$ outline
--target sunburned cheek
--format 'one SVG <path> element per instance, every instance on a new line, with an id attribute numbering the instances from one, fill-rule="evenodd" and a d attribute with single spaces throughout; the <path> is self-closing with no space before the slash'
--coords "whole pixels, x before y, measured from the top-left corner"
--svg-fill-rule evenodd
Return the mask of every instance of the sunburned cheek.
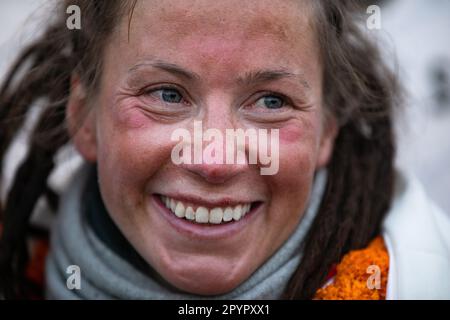
<path id="1" fill-rule="evenodd" d="M 305 172 L 312 170 L 316 153 L 316 138 L 315 131 L 310 127 L 304 127 L 296 125 L 289 125 L 279 129 L 280 171 L 284 170 L 288 172 L 292 172 L 292 170 L 300 170 Z M 286 180 L 290 180 L 288 176 Z"/>
<path id="2" fill-rule="evenodd" d="M 132 129 L 136 129 L 141 128 L 145 126 L 149 123 L 149 117 L 144 114 L 140 109 L 136 107 L 126 108 L 118 109 L 115 113 L 115 118 L 118 124 L 123 127 Z"/>
<path id="3" fill-rule="evenodd" d="M 279 129 L 279 135 L 280 143 L 283 144 L 289 144 L 293 143 L 298 142 L 300 141 L 302 136 L 302 132 L 301 128 L 291 125 Z"/>

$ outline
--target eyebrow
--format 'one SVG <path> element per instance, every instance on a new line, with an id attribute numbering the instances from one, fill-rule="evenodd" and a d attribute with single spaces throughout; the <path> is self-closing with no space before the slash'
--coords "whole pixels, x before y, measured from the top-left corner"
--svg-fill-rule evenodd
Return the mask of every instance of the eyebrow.
<path id="1" fill-rule="evenodd" d="M 250 72 L 246 73 L 243 77 L 239 77 L 238 80 L 241 84 L 251 85 L 254 84 L 263 83 L 285 78 L 299 78 L 299 82 L 306 88 L 304 89 L 310 89 L 310 85 L 303 76 L 302 74 L 298 74 L 283 70 L 257 70 L 259 71 Z"/>
<path id="2" fill-rule="evenodd" d="M 155 61 L 147 62 L 140 63 L 136 65 L 129 69 L 128 73 L 132 73 L 136 71 L 140 68 L 142 67 L 149 66 L 166 71 L 167 72 L 174 74 L 187 79 L 190 80 L 196 80 L 201 79 L 199 75 L 193 72 L 188 71 L 179 66 L 175 64 L 170 63 L 158 60 Z"/>
<path id="3" fill-rule="evenodd" d="M 311 89 L 309 84 L 302 74 L 289 72 L 283 69 L 279 69 L 277 70 L 260 70 L 248 72 L 243 76 L 237 78 L 238 83 L 242 85 L 252 85 L 276 80 L 286 78 L 298 78 L 299 81 L 305 89 Z M 148 66 L 156 68 L 189 80 L 199 80 L 201 77 L 197 73 L 187 70 L 182 67 L 175 64 L 159 60 L 145 62 L 137 64 L 129 69 L 128 73 L 132 73 L 143 67 Z"/>

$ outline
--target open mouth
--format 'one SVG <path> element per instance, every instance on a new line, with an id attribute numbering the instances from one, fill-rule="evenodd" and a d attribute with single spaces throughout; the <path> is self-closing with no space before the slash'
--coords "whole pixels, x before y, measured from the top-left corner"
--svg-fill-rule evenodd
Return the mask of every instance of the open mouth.
<path id="1" fill-rule="evenodd" d="M 208 207 L 179 200 L 163 195 L 158 195 L 161 201 L 177 218 L 187 220 L 194 223 L 203 224 L 210 224 L 214 225 L 225 224 L 236 222 L 242 219 L 250 212 L 258 206 L 262 202 L 250 202 L 238 203 L 233 205 L 212 207 L 208 208 Z"/>

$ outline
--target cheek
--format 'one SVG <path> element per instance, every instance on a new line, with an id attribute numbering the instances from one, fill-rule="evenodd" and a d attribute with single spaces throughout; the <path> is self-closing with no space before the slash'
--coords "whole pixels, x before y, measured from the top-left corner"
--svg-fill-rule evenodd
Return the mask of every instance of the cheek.
<path id="1" fill-rule="evenodd" d="M 100 142 L 98 160 L 99 174 L 101 170 L 106 183 L 109 183 L 113 189 L 111 191 L 116 194 L 120 192 L 144 192 L 147 183 L 151 178 L 166 162 L 170 154 L 171 146 L 170 135 L 171 131 L 167 126 L 157 123 L 144 114 L 139 108 L 124 109 L 120 112 L 114 112 L 104 118 L 103 124 L 98 133 Z"/>
<path id="2" fill-rule="evenodd" d="M 291 169 L 298 168 L 298 170 L 306 166 L 310 167 L 318 153 L 318 142 L 320 139 L 320 131 L 316 125 L 311 122 L 300 123 L 290 124 L 279 129 L 280 159 L 280 167 L 282 163 L 283 165 Z"/>
<path id="3" fill-rule="evenodd" d="M 278 174 L 274 175 L 274 184 L 277 189 L 274 193 L 285 196 L 289 196 L 293 199 L 299 200 L 298 196 L 304 192 L 315 171 L 315 161 L 314 150 L 312 150 L 307 146 L 296 143 L 298 144 L 280 145 L 280 168 Z"/>
<path id="4" fill-rule="evenodd" d="M 270 232 L 274 239 L 278 239 L 277 243 L 284 241 L 294 229 L 303 215 L 307 206 L 315 170 L 313 153 L 315 149 L 308 143 L 304 143 L 298 138 L 303 135 L 298 132 L 286 130 L 283 134 L 280 130 L 280 167 L 277 174 L 268 178 L 268 184 L 271 188 L 270 192 L 271 196 L 269 207 L 268 225 L 270 226 Z"/>
<path id="5" fill-rule="evenodd" d="M 147 125 L 149 121 L 147 116 L 145 116 L 144 112 L 140 112 L 137 110 L 124 110 L 124 112 L 119 112 L 116 117 L 115 122 L 122 127 L 130 129 L 138 129 L 143 127 Z"/>
<path id="6" fill-rule="evenodd" d="M 302 135 L 302 129 L 298 127 L 293 125 L 289 125 L 280 129 L 279 133 L 280 141 L 280 148 L 282 144 L 283 145 L 288 145 L 298 143 L 300 143 Z"/>
<path id="7" fill-rule="evenodd" d="M 301 206 L 309 192 L 310 187 L 315 171 L 315 166 L 317 155 L 317 143 L 318 139 L 313 125 L 307 129 L 301 126 L 294 125 L 290 125 L 280 129 L 280 168 L 278 173 L 272 177 L 273 197 L 285 202 L 285 206 L 292 207 L 296 207 Z"/>

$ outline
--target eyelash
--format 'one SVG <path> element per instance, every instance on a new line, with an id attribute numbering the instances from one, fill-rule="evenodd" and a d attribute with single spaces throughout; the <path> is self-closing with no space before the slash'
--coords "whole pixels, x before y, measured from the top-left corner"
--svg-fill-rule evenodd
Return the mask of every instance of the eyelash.
<path id="1" fill-rule="evenodd" d="M 285 108 L 289 106 L 292 106 L 292 102 L 290 98 L 280 93 L 275 92 L 271 91 L 266 91 L 262 93 L 261 94 L 252 104 L 253 105 L 257 103 L 260 100 L 266 97 L 274 97 L 279 99 L 282 101 L 282 105 L 279 109 L 272 109 L 274 110 L 284 109 Z M 269 110 L 273 110 L 269 108 L 268 108 L 265 109 Z M 274 112 L 276 111 L 271 111 Z"/>
<path id="2" fill-rule="evenodd" d="M 189 103 L 187 99 L 185 99 L 185 93 L 177 87 L 172 85 L 162 85 L 160 86 L 151 88 L 147 88 L 143 90 L 142 94 L 150 96 L 153 93 L 157 91 L 164 90 L 173 90 L 178 92 L 181 96 L 185 103 L 186 102 L 188 105 Z M 162 102 L 167 103 L 169 102 L 162 101 Z"/>

